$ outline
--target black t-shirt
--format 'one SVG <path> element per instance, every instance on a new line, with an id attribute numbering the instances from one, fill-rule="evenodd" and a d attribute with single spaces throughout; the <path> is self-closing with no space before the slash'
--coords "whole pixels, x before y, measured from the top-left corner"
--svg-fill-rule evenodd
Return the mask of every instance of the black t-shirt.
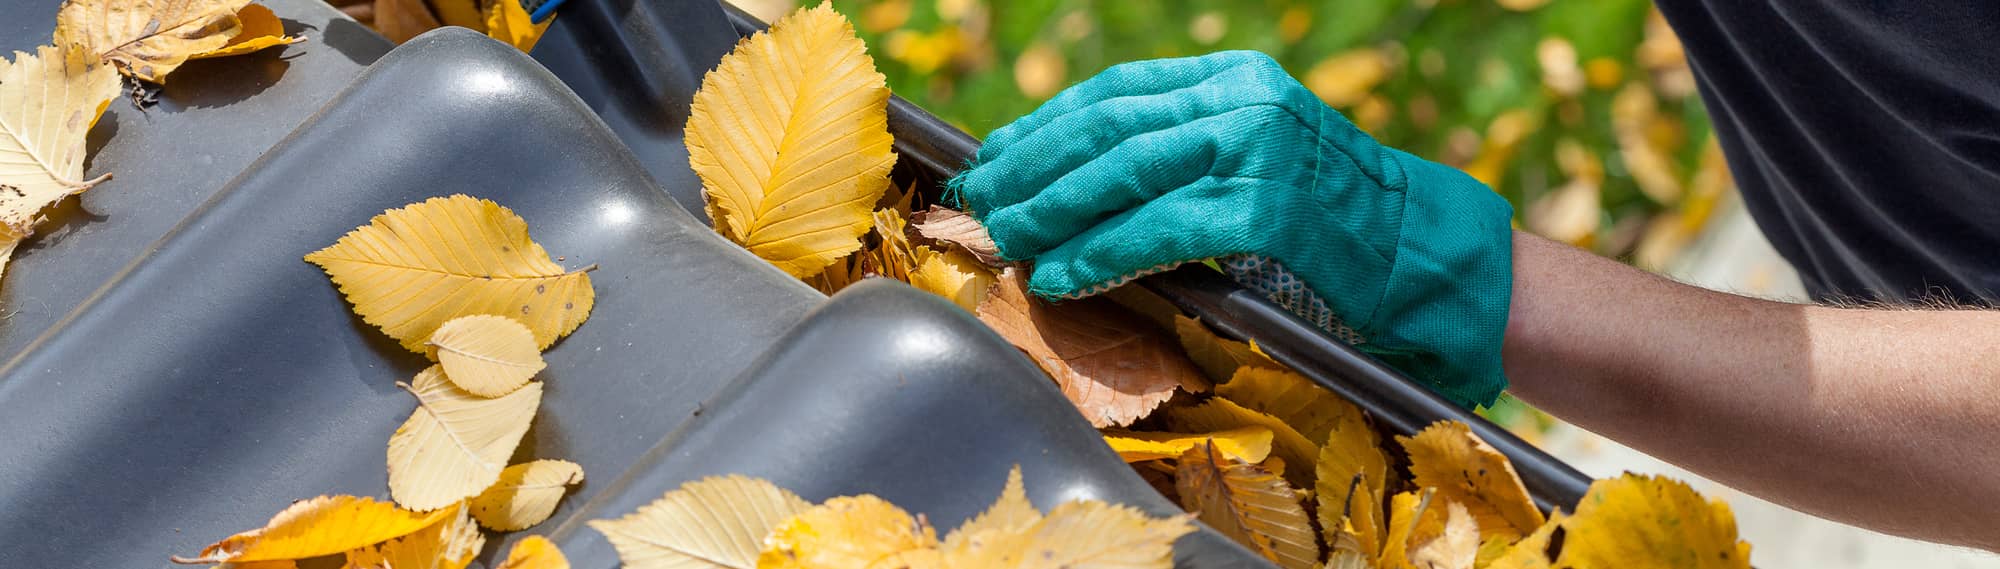
<path id="1" fill-rule="evenodd" d="M 1899 301 L 1920 298 L 1945 298 L 1968 303 L 2000 305 L 2000 0 L 1656 0 L 1683 43 L 1724 150 L 1749 211 L 1767 237 L 1795 267 L 1814 298 Z"/>

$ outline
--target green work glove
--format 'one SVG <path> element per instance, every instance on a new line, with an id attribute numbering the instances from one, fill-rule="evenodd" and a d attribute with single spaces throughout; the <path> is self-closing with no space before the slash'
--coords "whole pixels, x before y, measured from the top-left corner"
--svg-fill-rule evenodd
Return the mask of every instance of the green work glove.
<path id="1" fill-rule="evenodd" d="M 990 134 L 974 167 L 951 182 L 951 194 L 988 228 L 1004 259 L 1035 262 L 1029 290 L 1046 298 L 1080 298 L 1186 262 L 1215 258 L 1238 281 L 1424 382 L 1460 405 L 1490 404 L 1506 384 L 1500 357 L 1511 287 L 1511 208 L 1505 200 L 1463 172 L 1381 145 L 1326 105 L 1263 53 L 1241 51 L 1118 65 L 1061 93 L 1031 114 Z"/>

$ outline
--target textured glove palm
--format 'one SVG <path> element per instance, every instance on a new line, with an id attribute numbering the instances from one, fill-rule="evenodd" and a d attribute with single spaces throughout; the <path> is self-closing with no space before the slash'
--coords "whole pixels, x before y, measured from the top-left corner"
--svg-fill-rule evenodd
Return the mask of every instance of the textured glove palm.
<path id="1" fill-rule="evenodd" d="M 1190 261 L 1220 257 L 1236 279 L 1351 341 L 1463 405 L 1489 404 L 1506 384 L 1499 361 L 1511 285 L 1510 208 L 1504 200 L 1462 172 L 1380 145 L 1314 96 L 1268 57 L 1256 52 L 1224 52 L 1207 56 L 1120 64 L 1063 92 L 1033 113 L 991 134 L 978 154 L 978 165 L 952 182 L 962 205 L 986 225 L 1005 259 L 1035 261 L 1029 289 L 1046 298 L 1071 298 L 1095 294 L 1125 281 Z"/>

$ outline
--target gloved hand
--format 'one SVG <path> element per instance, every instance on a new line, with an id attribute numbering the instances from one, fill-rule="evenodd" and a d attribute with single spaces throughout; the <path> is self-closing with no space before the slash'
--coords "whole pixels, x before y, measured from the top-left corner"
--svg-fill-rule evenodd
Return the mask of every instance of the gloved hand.
<path id="1" fill-rule="evenodd" d="M 1215 258 L 1239 281 L 1424 382 L 1460 405 L 1490 404 L 1506 384 L 1499 357 L 1511 290 L 1511 208 L 1504 199 L 1462 172 L 1382 146 L 1331 109 L 1262 53 L 1239 51 L 1118 65 L 1061 93 L 1031 114 L 990 134 L 977 156 L 976 166 L 951 182 L 951 195 L 988 228 L 1004 259 L 1035 261 L 1029 291 L 1047 298 L 1080 298 L 1186 262 Z"/>

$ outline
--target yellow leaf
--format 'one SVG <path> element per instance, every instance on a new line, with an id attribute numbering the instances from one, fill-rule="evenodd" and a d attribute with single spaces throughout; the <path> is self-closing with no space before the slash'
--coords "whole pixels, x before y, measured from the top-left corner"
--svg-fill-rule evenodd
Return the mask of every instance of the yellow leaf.
<path id="1" fill-rule="evenodd" d="M 1359 411 L 1343 400 L 1337 405 L 1350 407 L 1351 412 L 1343 411 L 1324 423 L 1331 426 L 1323 437 L 1315 468 L 1315 492 L 1318 502 L 1318 516 L 1323 528 L 1338 529 L 1344 516 L 1360 539 L 1361 550 L 1371 558 L 1379 555 L 1383 529 L 1383 500 L 1388 474 L 1388 458 L 1381 448 L 1379 436 L 1367 423 Z M 1273 394 L 1290 390 L 1265 389 Z"/>
<path id="2" fill-rule="evenodd" d="M 1396 437 L 1409 456 L 1411 473 L 1417 486 L 1438 488 L 1439 494 L 1453 502 L 1463 504 L 1479 523 L 1480 532 L 1492 536 L 1521 536 L 1542 525 L 1547 520 L 1533 502 L 1508 459 L 1471 432 L 1465 424 L 1451 421 L 1439 421 L 1413 437 Z"/>
<path id="3" fill-rule="evenodd" d="M 486 12 L 479 8 L 480 0 L 427 0 L 429 5 L 435 13 L 442 25 L 464 27 L 482 33 L 487 33 Z"/>
<path id="4" fill-rule="evenodd" d="M 239 10 L 237 14 L 242 30 L 220 48 L 191 55 L 189 59 L 200 59 L 224 57 L 245 54 L 276 46 L 287 45 L 303 41 L 303 38 L 284 35 L 282 23 L 270 9 L 258 4 L 250 4 Z"/>
<path id="5" fill-rule="evenodd" d="M 1476 552 L 1473 564 L 1474 569 L 1487 569 L 1494 562 L 1510 550 L 1515 540 L 1510 540 L 1501 536 L 1484 538 Z"/>
<path id="6" fill-rule="evenodd" d="M 399 44 L 442 25 L 431 12 L 422 0 L 374 0 L 374 29 L 393 43 Z"/>
<path id="7" fill-rule="evenodd" d="M 462 389 L 482 397 L 499 397 L 518 389 L 547 366 L 537 349 L 533 332 L 526 326 L 508 317 L 493 315 L 472 315 L 455 318 L 438 327 L 427 343 L 429 355 L 439 363 L 447 379 Z"/>
<path id="8" fill-rule="evenodd" d="M 485 19 L 485 31 L 489 37 L 514 46 L 524 53 L 529 52 L 553 21 L 553 16 L 539 23 L 533 22 L 529 13 L 523 8 L 518 0 L 490 0 Z"/>
<path id="9" fill-rule="evenodd" d="M 896 567 L 900 565 L 876 565 L 881 561 L 919 551 L 936 549 L 938 542 L 933 529 L 901 509 L 873 495 L 834 498 L 798 514 L 776 527 L 766 539 L 757 562 L 758 569 L 862 569 L 870 567 Z"/>
<path id="10" fill-rule="evenodd" d="M 471 500 L 471 515 L 483 526 L 498 531 L 516 531 L 526 529 L 544 521 L 554 512 L 560 499 L 567 492 L 568 487 L 583 482 L 584 472 L 579 464 L 560 460 L 537 460 L 510 466 L 502 470 L 498 482 L 486 489 Z"/>
<path id="11" fill-rule="evenodd" d="M 1202 368 L 1205 374 L 1215 382 L 1228 382 L 1240 368 L 1247 366 L 1275 369 L 1282 369 L 1280 365 L 1258 352 L 1248 343 L 1225 339 L 1210 330 L 1197 319 L 1175 313 L 1173 321 L 1173 326 L 1180 343 L 1189 358 Z"/>
<path id="12" fill-rule="evenodd" d="M 999 255 L 997 246 L 984 226 L 980 224 L 971 216 L 962 212 L 934 205 L 915 220 L 914 227 L 919 234 L 927 238 L 943 242 L 972 255 L 986 265 L 997 267 L 1006 263 Z"/>
<path id="13" fill-rule="evenodd" d="M 21 240 L 29 235 L 40 211 L 63 198 L 81 192 L 111 177 L 109 173 L 94 179 L 82 180 L 87 134 L 112 98 L 120 94 L 119 76 L 108 67 L 96 63 L 83 48 L 72 46 L 66 49 L 40 45 L 34 54 L 15 51 L 12 62 L 0 62 L 0 250 L 0 268 Z"/>
<path id="14" fill-rule="evenodd" d="M 882 276 L 906 282 L 912 282 L 912 273 L 921 261 L 918 250 L 909 240 L 907 234 L 908 223 L 899 210 L 889 208 L 875 210 L 871 215 L 873 231 L 880 237 L 881 243 L 871 252 L 877 264 L 876 270 Z"/>
<path id="15" fill-rule="evenodd" d="M 692 168 L 702 179 L 710 217 L 719 232 L 795 277 L 810 277 L 861 246 L 860 237 L 869 230 L 871 207 L 884 195 L 895 159 L 886 125 L 886 83 L 847 21 L 825 5 L 799 10 L 743 42 L 706 76 L 694 98 L 685 136 Z"/>
<path id="16" fill-rule="evenodd" d="M 1017 464 L 1010 472 L 1002 493 L 988 509 L 951 532 L 943 542 L 943 548 L 950 549 L 968 546 L 967 540 L 983 532 L 994 531 L 1018 533 L 1040 522 L 1044 518 L 1026 497 L 1020 468 Z"/>
<path id="17" fill-rule="evenodd" d="M 1295 373 L 1273 368 L 1241 367 L 1226 382 L 1217 386 L 1216 393 L 1248 408 L 1272 415 L 1290 425 L 1309 441 L 1324 441 L 1337 427 L 1348 427 L 1357 430 L 1367 430 L 1367 422 L 1361 410 L 1332 392 Z"/>
<path id="18" fill-rule="evenodd" d="M 588 526 L 604 534 L 617 551 L 624 567 L 632 569 L 750 569 L 755 567 L 765 539 L 779 524 L 812 506 L 788 491 L 763 480 L 731 475 L 689 482 L 622 518 L 589 521 Z"/>
<path id="19" fill-rule="evenodd" d="M 1246 408 L 1224 397 L 1215 397 L 1200 405 L 1189 407 L 1170 407 L 1167 413 L 1167 423 L 1170 428 L 1185 432 L 1213 432 L 1252 426 L 1268 429 L 1273 433 L 1273 454 L 1289 465 L 1301 465 L 1316 464 L 1319 448 L 1281 420 L 1270 415 Z M 1315 474 L 1311 468 L 1289 468 L 1284 478 L 1295 487 L 1304 488 L 1311 487 Z"/>
<path id="20" fill-rule="evenodd" d="M 1472 569 L 1480 546 L 1479 531 L 1476 523 L 1463 505 L 1457 502 L 1448 502 L 1447 515 L 1441 535 L 1417 546 L 1410 553 L 1410 560 L 1412 564 L 1425 569 Z"/>
<path id="21" fill-rule="evenodd" d="M 56 45 L 80 44 L 101 60 L 112 64 L 119 72 L 144 81 L 161 84 L 166 76 L 196 54 L 219 50 L 243 32 L 243 23 L 237 15 L 251 0 L 66 0 L 60 10 L 54 35 Z"/>
<path id="22" fill-rule="evenodd" d="M 1252 425 L 1206 433 L 1191 434 L 1156 432 L 1140 432 L 1111 429 L 1103 430 L 1102 435 L 1107 444 L 1127 463 L 1177 458 L 1204 441 L 1213 441 L 1216 450 L 1233 458 L 1252 463 L 1265 461 L 1272 450 L 1273 432 L 1265 427 Z"/>
<path id="23" fill-rule="evenodd" d="M 408 384 L 398 383 L 416 397 L 419 405 L 397 430 L 388 443 L 388 481 L 392 497 L 402 506 L 421 511 L 448 506 L 473 496 L 497 482 L 508 459 L 528 429 L 542 396 L 541 383 L 531 383 L 501 398 L 485 398 L 466 392 L 445 379 L 440 366 L 433 366 L 420 373 Z"/>
<path id="24" fill-rule="evenodd" d="M 870 276 L 868 264 L 872 262 L 863 252 L 851 255 L 831 265 L 819 274 L 803 279 L 808 285 L 825 294 L 830 295 Z"/>
<path id="25" fill-rule="evenodd" d="M 1196 531 L 1188 515 L 1155 520 L 1134 508 L 1095 501 L 1072 501 L 1057 506 L 1037 523 L 1017 531 L 991 529 L 979 532 L 943 552 L 941 566 L 960 569 L 1166 569 L 1172 566 L 1172 543 L 1181 536 Z"/>
<path id="26" fill-rule="evenodd" d="M 926 247 L 918 249 L 917 255 L 921 260 L 910 275 L 909 283 L 916 288 L 947 298 L 965 310 L 975 312 L 995 283 L 996 276 L 967 253 L 960 250 L 937 252 Z"/>
<path id="27" fill-rule="evenodd" d="M 446 510 L 453 514 L 436 524 L 407 536 L 374 547 L 349 551 L 344 569 L 465 569 L 484 545 L 484 539 L 477 527 L 466 514 L 466 510 L 461 503 Z"/>
<path id="28" fill-rule="evenodd" d="M 1011 268 L 1004 270 L 976 312 L 980 320 L 1014 344 L 1050 374 L 1076 408 L 1096 427 L 1124 426 L 1146 416 L 1172 396 L 1177 385 L 1193 391 L 1206 390 L 1207 382 L 1199 370 L 1163 336 L 1111 301 L 1094 297 L 1063 302 L 1059 307 L 1028 296 L 1024 270 Z"/>
<path id="29" fill-rule="evenodd" d="M 1330 56 L 1311 67 L 1304 79 L 1304 84 L 1330 106 L 1346 107 L 1362 102 L 1375 86 L 1387 78 L 1391 69 L 1389 58 L 1372 48 L 1357 48 Z"/>
<path id="30" fill-rule="evenodd" d="M 1183 506 L 1212 528 L 1286 569 L 1312 569 L 1318 565 L 1320 550 L 1310 519 L 1289 485 L 1285 481 L 1260 467 L 1213 451 L 1212 446 L 1205 442 L 1196 445 L 1180 457 L 1176 476 L 1178 493 Z"/>
<path id="31" fill-rule="evenodd" d="M 538 535 L 531 535 L 516 543 L 505 560 L 494 569 L 570 569 L 570 564 L 559 548 L 546 538 Z"/>
<path id="32" fill-rule="evenodd" d="M 172 558 L 175 563 L 245 563 L 264 561 L 303 559 L 340 553 L 404 536 L 433 525 L 457 513 L 447 509 L 424 514 L 401 509 L 392 504 L 363 497 L 337 495 L 317 497 L 296 502 L 271 518 L 265 527 L 237 534 L 205 547 L 196 558 Z"/>
<path id="33" fill-rule="evenodd" d="M 1627 474 L 1617 478 L 1597 480 L 1579 503 L 1576 513 L 1562 524 L 1567 536 L 1555 566 L 1583 569 L 1615 568 L 1630 569 L 1748 569 L 1750 545 L 1738 539 L 1735 520 L 1726 502 L 1705 499 L 1684 483 L 1661 477 Z"/>
<path id="34" fill-rule="evenodd" d="M 1419 492 L 1402 492 L 1390 498 L 1388 531 L 1383 541 L 1382 552 L 1375 567 L 1382 569 L 1403 569 L 1411 567 L 1408 558 L 1408 547 L 1412 535 L 1417 532 L 1417 527 L 1427 511 L 1432 507 L 1432 501 L 1435 496 L 1435 488 L 1424 488 Z"/>
<path id="35" fill-rule="evenodd" d="M 1370 556 L 1361 549 L 1362 545 L 1360 540 L 1353 532 L 1337 530 L 1330 530 L 1330 534 L 1336 536 L 1336 540 L 1329 545 L 1330 553 L 1324 568 L 1329 569 L 1370 569 Z"/>
<path id="36" fill-rule="evenodd" d="M 414 352 L 425 353 L 425 343 L 443 323 L 460 316 L 480 314 L 504 315 L 529 325 L 538 349 L 545 349 L 586 320 L 595 300 L 587 270 L 567 271 L 552 261 L 542 247 L 531 240 L 525 222 L 513 212 L 490 201 L 456 194 L 386 211 L 329 246 L 304 258 L 324 268 L 362 317 Z"/>
<path id="37" fill-rule="evenodd" d="M 1562 525 L 1565 519 L 1562 512 L 1558 510 L 1552 513 L 1548 521 L 1542 526 L 1510 546 L 1490 564 L 1486 565 L 1486 569 L 1551 569 L 1551 563 L 1546 555 L 1554 530 Z"/>
<path id="38" fill-rule="evenodd" d="M 1031 99 L 1038 100 L 1046 99 L 1057 93 L 1067 81 L 1066 59 L 1058 48 L 1045 42 L 1035 42 L 1026 48 L 1016 59 L 1013 70 L 1013 75 L 1017 86 L 1023 95 Z"/>

